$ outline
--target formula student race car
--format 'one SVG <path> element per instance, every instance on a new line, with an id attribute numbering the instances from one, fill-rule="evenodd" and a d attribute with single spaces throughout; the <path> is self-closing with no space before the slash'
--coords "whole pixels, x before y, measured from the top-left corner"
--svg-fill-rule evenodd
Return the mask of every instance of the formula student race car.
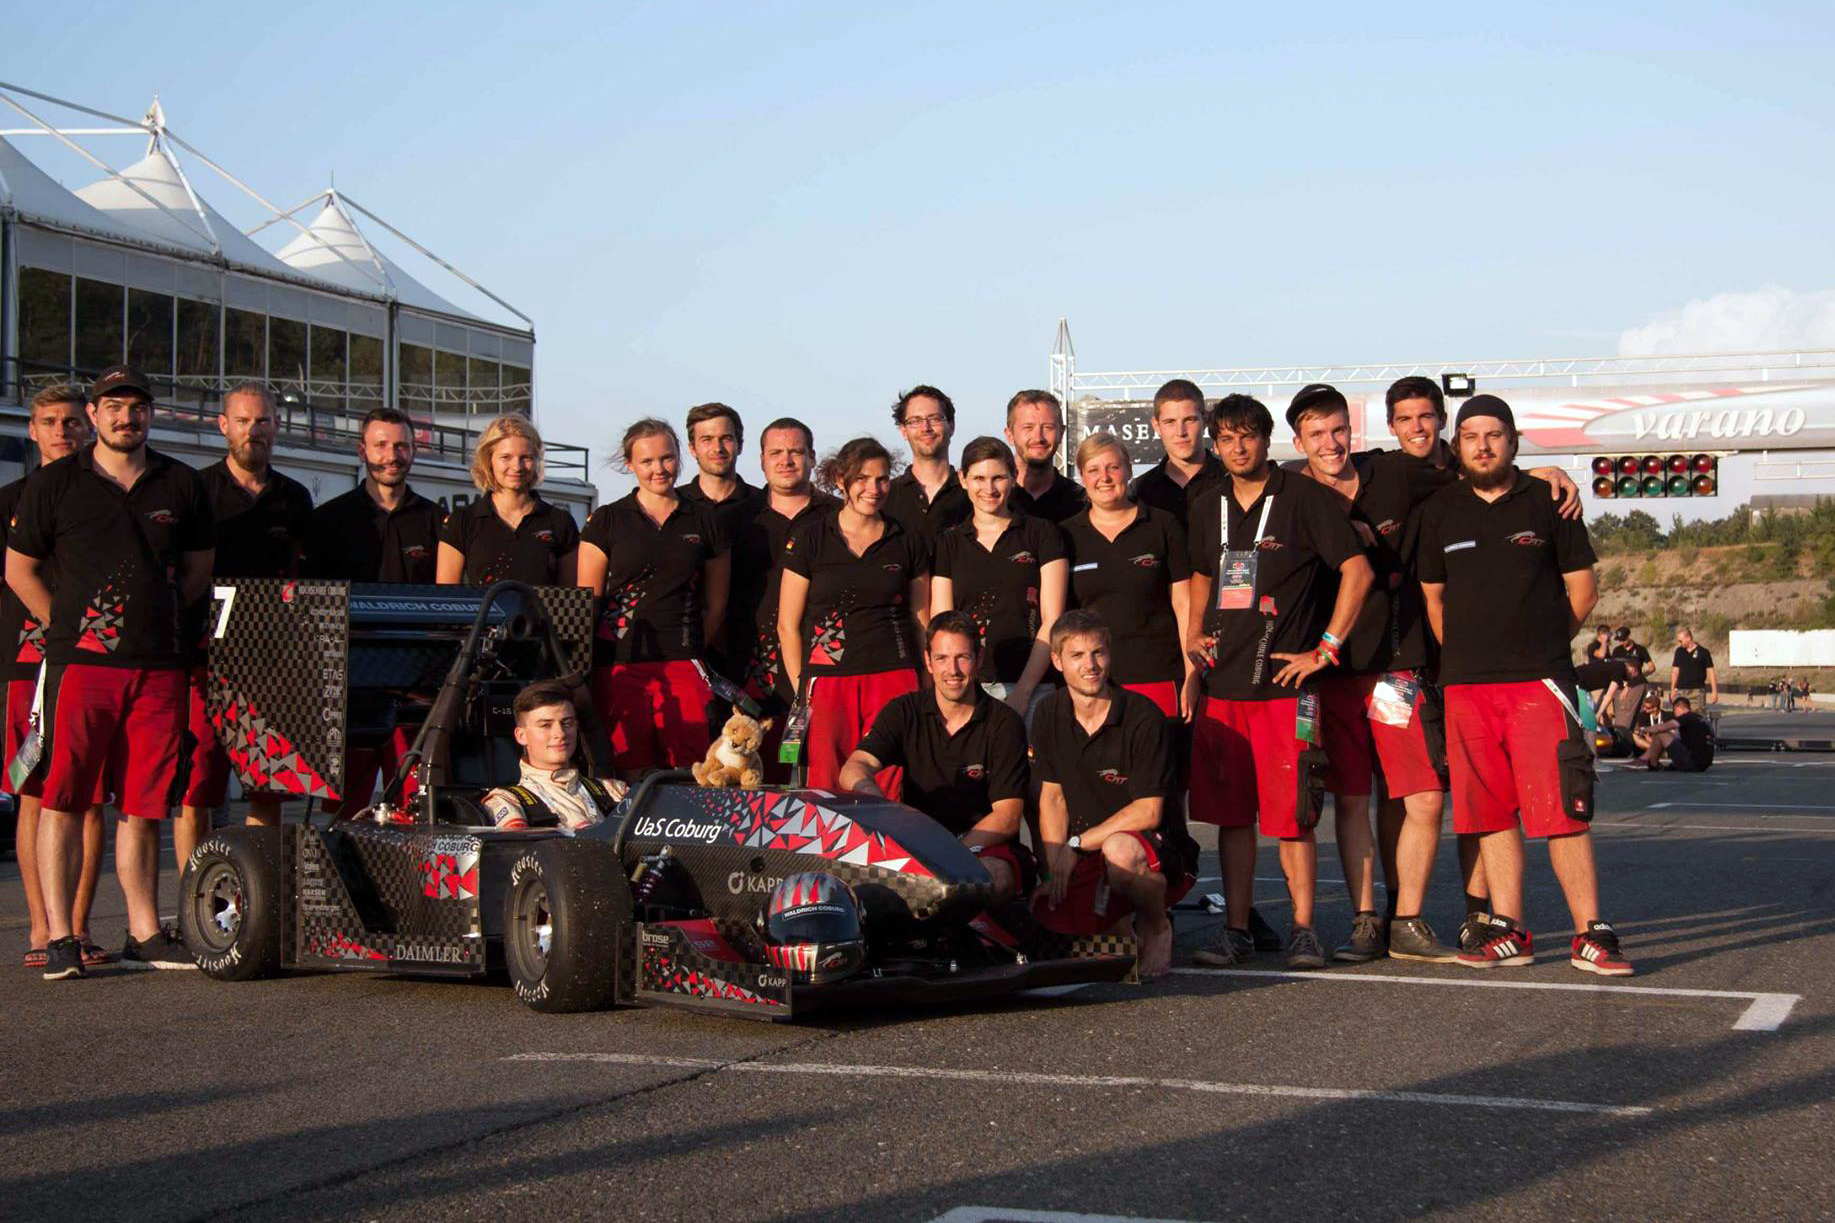
<path id="1" fill-rule="evenodd" d="M 181 882 L 180 928 L 202 971 L 221 980 L 246 980 L 290 968 L 468 976 L 505 971 L 518 996 L 536 1011 L 577 1011 L 623 1004 L 670 1004 L 780 1020 L 823 1006 L 878 1002 L 914 1004 L 986 997 L 1036 987 L 1120 980 L 1134 969 L 1133 941 L 1122 935 L 1067 936 L 1043 928 L 1021 904 L 988 912 L 992 881 L 975 856 L 928 816 L 891 802 L 805 789 L 697 788 L 684 771 L 645 776 L 605 822 L 570 837 L 554 826 L 498 831 L 478 803 L 484 791 L 517 775 L 509 705 L 519 687 L 538 678 L 582 676 L 590 652 L 591 604 L 586 592 L 503 583 L 486 590 L 256 580 L 216 589 L 207 707 L 244 786 L 332 801 L 341 797 L 344 748 L 411 743 L 378 801 L 350 820 L 317 813 L 279 829 L 233 828 L 209 835 L 189 860 Z"/>

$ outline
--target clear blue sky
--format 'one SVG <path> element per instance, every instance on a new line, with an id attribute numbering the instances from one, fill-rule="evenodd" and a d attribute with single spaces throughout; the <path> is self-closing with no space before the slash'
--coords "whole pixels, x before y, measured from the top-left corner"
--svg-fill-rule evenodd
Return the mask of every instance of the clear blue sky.
<path id="1" fill-rule="evenodd" d="M 724 398 L 754 422 L 794 412 L 831 444 L 869 425 L 893 441 L 885 410 L 900 387 L 934 381 L 957 397 L 961 438 L 993 428 L 1011 390 L 1042 383 L 1056 318 L 1068 315 L 1084 369 L 1613 352 L 1621 332 L 1700 297 L 1773 285 L 1809 294 L 1835 285 L 1835 243 L 1829 242 L 1835 19 L 1825 5 L 1316 6 L 991 4 L 909 6 L 376 4 L 300 6 L 72 4 L 13 6 L 0 45 L 0 78 L 134 115 L 158 91 L 174 129 L 277 200 L 292 204 L 336 174 L 338 184 L 536 318 L 540 412 L 550 437 L 590 443 L 601 456 L 629 418 Z M 205 178 L 204 194 L 240 220 L 232 191 Z"/>

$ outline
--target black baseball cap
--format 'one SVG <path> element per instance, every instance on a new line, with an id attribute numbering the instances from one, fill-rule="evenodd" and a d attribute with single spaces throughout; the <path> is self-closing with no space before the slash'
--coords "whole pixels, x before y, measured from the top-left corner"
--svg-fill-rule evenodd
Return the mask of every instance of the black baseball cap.
<path id="1" fill-rule="evenodd" d="M 148 379 L 138 370 L 130 365 L 120 364 L 106 368 L 92 384 L 89 393 L 89 400 L 93 403 L 107 395 L 118 394 L 124 391 L 137 391 L 150 401 L 154 398 Z"/>
<path id="2" fill-rule="evenodd" d="M 1512 411 L 1508 404 L 1496 395 L 1480 394 L 1467 399 L 1459 410 L 1455 423 L 1455 432 L 1468 418 L 1479 417 L 1491 417 L 1501 420 L 1515 434 L 1516 425 Z"/>
<path id="3" fill-rule="evenodd" d="M 1297 432 L 1299 418 L 1303 412 L 1323 409 L 1327 410 L 1336 409 L 1348 411 L 1348 403 L 1344 395 L 1333 386 L 1321 382 L 1303 386 L 1293 397 L 1287 409 L 1285 417 L 1289 426 Z"/>

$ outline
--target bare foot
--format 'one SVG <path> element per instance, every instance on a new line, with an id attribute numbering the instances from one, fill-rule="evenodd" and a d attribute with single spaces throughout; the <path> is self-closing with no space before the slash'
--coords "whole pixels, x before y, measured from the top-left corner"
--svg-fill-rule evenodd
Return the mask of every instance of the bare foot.
<path id="1" fill-rule="evenodd" d="M 1173 942 L 1173 931 L 1170 923 L 1163 918 L 1159 922 L 1151 925 L 1137 921 L 1136 926 L 1138 944 L 1137 963 L 1137 974 L 1143 983 L 1162 977 L 1170 971 Z"/>

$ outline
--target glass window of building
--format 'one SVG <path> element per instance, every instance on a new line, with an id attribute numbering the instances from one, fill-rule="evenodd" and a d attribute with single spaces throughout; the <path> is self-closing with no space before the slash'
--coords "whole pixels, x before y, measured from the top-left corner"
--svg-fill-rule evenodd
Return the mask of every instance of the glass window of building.
<path id="1" fill-rule="evenodd" d="M 268 379 L 277 394 L 290 390 L 303 395 L 307 393 L 306 380 L 308 364 L 307 339 L 307 325 L 303 322 L 270 316 L 268 344 Z"/>
<path id="2" fill-rule="evenodd" d="M 532 415 L 532 399 L 531 370 L 506 364 L 501 367 L 501 395 L 503 403 L 503 411 L 516 412 L 526 416 Z"/>
<path id="3" fill-rule="evenodd" d="M 75 282 L 75 364 L 81 372 L 91 375 L 124 359 L 124 291 L 122 286 L 78 277 Z"/>
<path id="4" fill-rule="evenodd" d="M 500 367 L 496 362 L 473 356 L 469 361 L 469 399 L 471 413 L 488 418 L 496 416 L 503 411 L 500 398 Z"/>
<path id="5" fill-rule="evenodd" d="M 216 403 L 219 350 L 219 308 L 216 304 L 180 298 L 176 300 L 176 323 L 177 339 L 175 356 L 176 388 L 175 398 L 178 402 L 200 408 Z"/>
<path id="6" fill-rule="evenodd" d="M 224 371 L 229 381 L 266 378 L 267 320 L 263 315 L 227 307 L 224 312 Z"/>
<path id="7" fill-rule="evenodd" d="M 345 386 L 347 374 L 346 334 L 343 330 L 313 325 L 310 334 L 310 373 L 311 389 L 308 399 L 314 406 L 342 409 L 345 405 Z"/>
<path id="8" fill-rule="evenodd" d="M 349 409 L 360 414 L 383 403 L 383 342 L 380 338 L 352 333 L 349 342 Z"/>
<path id="9" fill-rule="evenodd" d="M 71 313 L 72 291 L 70 275 L 22 266 L 18 273 L 19 355 L 23 364 L 22 381 L 28 386 L 41 386 L 64 379 L 71 363 Z"/>
<path id="10" fill-rule="evenodd" d="M 436 350 L 434 357 L 434 367 L 436 395 L 436 409 L 443 414 L 463 414 L 466 408 L 467 356 Z"/>
<path id="11" fill-rule="evenodd" d="M 173 354 L 174 298 L 166 294 L 131 288 L 127 292 L 127 325 L 126 348 L 128 363 L 136 367 L 152 381 L 156 399 L 170 399 L 172 390 Z"/>
<path id="12" fill-rule="evenodd" d="M 431 416 L 433 408 L 432 398 L 434 382 L 433 373 L 433 352 L 431 348 L 403 343 L 399 347 L 399 407 L 419 419 L 425 419 Z"/>

